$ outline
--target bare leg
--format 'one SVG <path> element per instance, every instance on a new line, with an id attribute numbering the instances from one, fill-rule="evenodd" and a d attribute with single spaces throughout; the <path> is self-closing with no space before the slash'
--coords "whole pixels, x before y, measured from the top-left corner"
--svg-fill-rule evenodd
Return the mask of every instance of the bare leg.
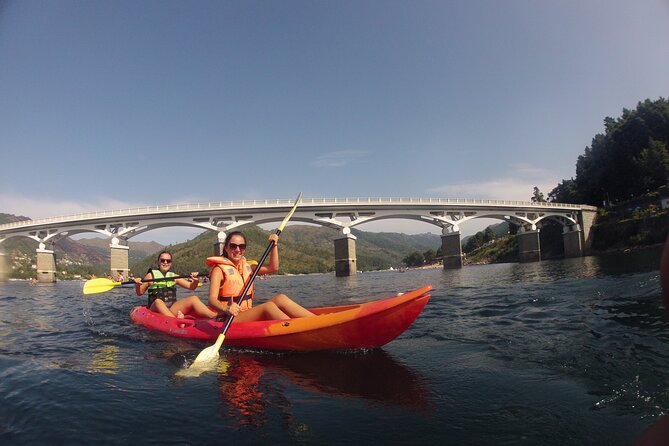
<path id="1" fill-rule="evenodd" d="M 180 311 L 185 314 L 192 314 L 196 316 L 207 318 L 213 318 L 217 316 L 216 312 L 211 310 L 205 305 L 200 300 L 197 296 L 193 295 L 179 300 L 171 306 L 169 310 L 175 315 Z"/>
<path id="2" fill-rule="evenodd" d="M 291 318 L 298 318 L 303 317 L 314 316 L 314 314 L 305 308 L 293 301 L 287 296 L 283 294 L 279 294 L 272 298 L 270 302 L 274 302 L 280 310 L 286 314 Z"/>
<path id="3" fill-rule="evenodd" d="M 150 308 L 150 310 L 151 310 L 160 314 L 171 317 L 175 317 L 177 313 L 172 313 L 168 307 L 166 305 L 162 299 L 155 299 Z"/>
<path id="4" fill-rule="evenodd" d="M 274 302 L 270 301 L 253 307 L 250 309 L 240 313 L 235 319 L 236 321 L 241 322 L 264 320 L 281 320 L 290 318 L 287 314 L 280 310 L 278 306 Z"/>

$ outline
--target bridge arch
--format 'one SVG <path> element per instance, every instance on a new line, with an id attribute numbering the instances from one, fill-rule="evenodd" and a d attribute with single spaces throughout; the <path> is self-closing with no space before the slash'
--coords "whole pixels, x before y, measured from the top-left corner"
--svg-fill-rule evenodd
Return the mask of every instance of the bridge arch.
<path id="1" fill-rule="evenodd" d="M 452 247 L 455 264 L 449 266 L 444 261 L 444 267 L 461 267 L 460 228 L 473 219 L 488 218 L 510 221 L 522 227 L 521 232 L 527 240 L 537 240 L 531 250 L 538 252 L 538 232 L 542 221 L 549 219 L 559 222 L 564 227 L 565 249 L 568 255 L 583 255 L 589 247 L 589 235 L 596 209 L 590 206 L 554 203 L 538 203 L 518 201 L 426 198 L 304 198 L 293 216 L 292 221 L 319 225 L 340 231 L 341 237 L 335 239 L 335 256 L 337 260 L 349 261 L 349 268 L 355 259 L 355 238 L 350 234 L 351 228 L 375 221 L 397 219 L 420 221 L 442 228 L 442 248 Z M 18 222 L 0 225 L 0 244 L 12 237 L 28 237 L 38 242 L 38 259 L 41 250 L 46 255 L 55 242 L 67 236 L 85 232 L 97 233 L 109 238 L 112 254 L 117 250 L 123 263 L 123 250 L 127 264 L 127 240 L 148 231 L 168 227 L 184 226 L 219 232 L 219 243 L 221 234 L 249 225 L 259 225 L 281 221 L 293 204 L 292 200 L 280 199 L 164 205 L 96 212 Z M 338 258 L 338 244 L 348 246 L 341 255 L 349 257 Z M 116 269 L 112 255 L 112 270 Z"/>

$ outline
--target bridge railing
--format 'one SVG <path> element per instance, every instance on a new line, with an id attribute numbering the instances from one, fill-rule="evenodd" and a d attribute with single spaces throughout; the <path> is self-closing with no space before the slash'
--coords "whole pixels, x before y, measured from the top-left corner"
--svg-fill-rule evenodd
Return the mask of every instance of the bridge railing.
<path id="1" fill-rule="evenodd" d="M 113 217 L 142 215 L 161 214 L 180 211 L 193 211 L 213 209 L 217 210 L 259 208 L 283 206 L 292 206 L 295 200 L 289 199 L 225 201 L 201 203 L 185 203 L 137 207 L 113 210 L 107 210 L 19 221 L 0 225 L 0 230 L 26 226 L 57 223 Z M 305 198 L 301 200 L 301 205 L 327 205 L 336 206 L 350 204 L 363 205 L 367 204 L 374 205 L 406 205 L 404 204 L 495 206 L 513 206 L 547 208 L 555 208 L 579 210 L 588 206 L 561 203 L 506 200 L 463 199 L 441 198 L 380 197 L 379 197 L 355 198 Z"/>

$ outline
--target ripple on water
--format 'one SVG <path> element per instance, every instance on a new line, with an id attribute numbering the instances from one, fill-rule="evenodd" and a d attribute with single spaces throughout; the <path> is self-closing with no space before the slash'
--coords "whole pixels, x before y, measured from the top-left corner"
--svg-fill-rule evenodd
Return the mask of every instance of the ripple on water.
<path id="1" fill-rule="evenodd" d="M 272 355 L 223 349 L 220 368 L 191 381 L 173 377 L 182 364 L 168 359 L 208 345 L 177 340 L 133 326 L 127 315 L 132 307 L 144 303 L 125 288 L 101 295 L 81 296 L 79 287 L 65 283 L 48 288 L 0 284 L 5 295 L 21 298 L 0 301 L 0 442 L 29 444 L 50 441 L 55 444 L 92 443 L 102 435 L 119 443 L 132 443 L 138 432 L 146 432 L 157 442 L 188 440 L 204 443 L 214 435 L 241 442 L 271 438 L 308 439 L 325 443 L 351 439 L 331 424 L 333 417 L 350 427 L 356 439 L 431 444 L 447 438 L 458 444 L 579 444 L 599 441 L 603 444 L 632 444 L 633 435 L 649 423 L 638 420 L 669 410 L 668 382 L 669 354 L 669 324 L 663 317 L 656 271 L 608 276 L 593 260 L 580 259 L 563 262 L 466 268 L 456 272 L 435 270 L 365 274 L 341 280 L 332 275 L 280 277 L 258 283 L 259 299 L 284 290 L 309 307 L 376 299 L 432 283 L 432 299 L 416 321 L 402 336 L 382 349 L 386 357 L 343 355 Z M 235 396 L 250 398 L 240 405 L 254 414 L 243 429 L 236 423 L 249 417 L 233 415 Z M 207 433 L 194 439 L 183 434 L 179 421 L 185 413 L 193 420 L 190 431 Z M 427 406 L 426 416 L 415 409 Z M 296 432 L 308 432 L 299 438 L 291 436 Z"/>

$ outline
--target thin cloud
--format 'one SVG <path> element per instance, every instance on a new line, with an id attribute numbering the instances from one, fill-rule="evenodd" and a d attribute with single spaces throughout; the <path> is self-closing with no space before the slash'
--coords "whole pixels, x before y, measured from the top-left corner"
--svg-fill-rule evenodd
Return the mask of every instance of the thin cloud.
<path id="1" fill-rule="evenodd" d="M 0 212 L 28 217 L 32 219 L 48 217 L 62 216 L 106 210 L 112 210 L 146 206 L 145 204 L 126 202 L 111 198 L 102 198 L 95 200 L 84 202 L 65 200 L 59 201 L 51 199 L 40 199 L 13 194 L 0 193 Z"/>
<path id="2" fill-rule="evenodd" d="M 116 199 L 103 197 L 86 202 L 78 202 L 65 200 L 59 201 L 48 199 L 43 200 L 14 194 L 0 193 L 0 212 L 27 217 L 33 219 L 63 216 L 99 211 L 125 209 L 161 204 L 192 203 L 201 202 L 202 200 L 192 199 L 183 199 L 173 200 L 169 203 L 142 203 L 121 201 Z M 165 245 L 182 242 L 193 238 L 202 232 L 202 229 L 191 228 L 174 227 L 153 230 L 138 236 L 132 241 L 154 241 Z M 100 237 L 100 234 L 85 233 L 74 236 L 75 239 Z"/>
<path id="3" fill-rule="evenodd" d="M 513 176 L 524 178 L 533 178 L 538 179 L 543 178 L 550 177 L 554 174 L 552 172 L 544 168 L 538 167 L 525 163 L 521 163 L 510 166 L 513 172 Z M 557 181 L 555 184 L 557 185 Z"/>
<path id="4" fill-rule="evenodd" d="M 314 167 L 325 168 L 337 168 L 345 166 L 355 161 L 365 157 L 367 155 L 367 151 L 347 150 L 340 151 L 332 152 L 320 156 L 310 162 L 310 165 Z"/>
<path id="5" fill-rule="evenodd" d="M 540 181 L 533 181 L 521 180 L 510 178 L 503 178 L 479 183 L 470 183 L 440 186 L 428 190 L 429 193 L 433 193 L 448 198 L 479 199 L 530 201 L 533 193 L 533 189 L 536 185 L 545 196 L 557 185 L 557 181 L 553 182 L 545 179 Z"/>
<path id="6" fill-rule="evenodd" d="M 532 198 L 534 187 L 538 187 L 547 199 L 548 193 L 556 187 L 560 180 L 556 177 L 555 173 L 543 168 L 526 163 L 519 163 L 510 166 L 509 171 L 499 178 L 493 178 L 487 181 L 444 185 L 428 189 L 428 193 L 435 194 L 447 198 L 478 199 L 528 201 Z"/>

